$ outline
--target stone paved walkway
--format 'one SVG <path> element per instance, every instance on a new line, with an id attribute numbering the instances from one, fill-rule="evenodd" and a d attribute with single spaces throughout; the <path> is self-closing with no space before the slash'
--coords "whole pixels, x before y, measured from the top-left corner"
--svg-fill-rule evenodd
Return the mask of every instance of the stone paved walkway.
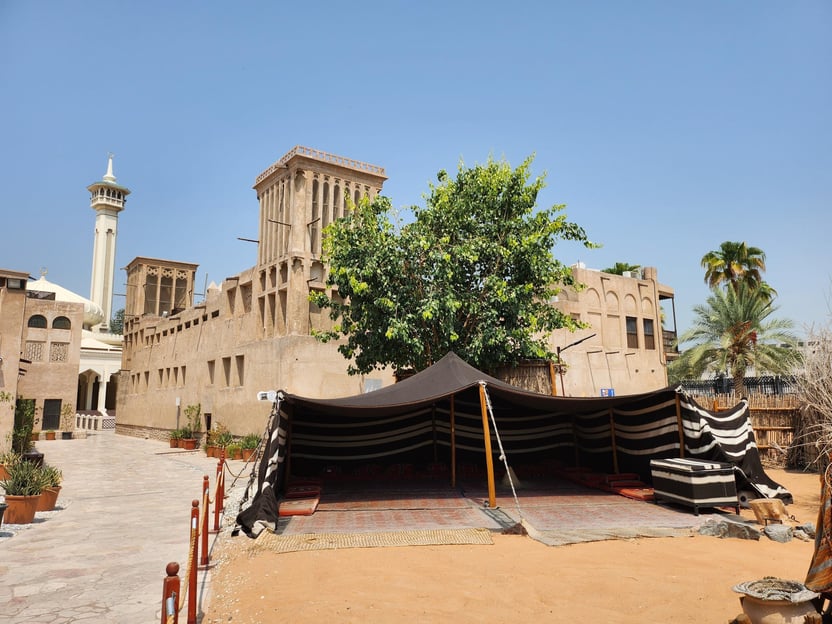
<path id="1" fill-rule="evenodd" d="M 209 475 L 213 492 L 217 461 L 201 453 L 171 450 L 164 443 L 101 432 L 79 440 L 38 441 L 37 448 L 45 454 L 45 462 L 63 470 L 64 480 L 56 512 L 39 513 L 31 526 L 0 526 L 0 621 L 18 624 L 58 624 L 81 622 L 140 624 L 160 621 L 162 584 L 168 561 L 179 561 L 184 572 L 187 561 L 191 500 L 201 499 L 203 475 Z M 200 594 L 205 594 L 208 581 L 207 574 L 200 574 Z"/>

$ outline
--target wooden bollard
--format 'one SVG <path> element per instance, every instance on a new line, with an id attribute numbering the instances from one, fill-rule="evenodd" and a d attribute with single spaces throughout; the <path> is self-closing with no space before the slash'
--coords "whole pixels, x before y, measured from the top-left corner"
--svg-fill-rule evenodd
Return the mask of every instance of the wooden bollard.
<path id="1" fill-rule="evenodd" d="M 177 601 L 179 597 L 180 589 L 180 579 L 178 575 L 180 567 L 178 563 L 174 562 L 169 562 L 166 567 L 166 577 L 163 581 L 162 608 L 161 613 L 161 624 L 166 624 L 170 623 L 174 624 L 178 624 L 178 606 Z"/>
<path id="2" fill-rule="evenodd" d="M 201 547 L 200 566 L 204 568 L 208 567 L 209 563 L 208 548 L 208 520 L 209 498 L 209 492 L 210 488 L 208 475 L 204 475 L 203 482 L 203 521 L 201 529 Z"/>
<path id="3" fill-rule="evenodd" d="M 196 611 L 197 613 L 197 572 L 196 555 L 198 546 L 199 522 L 199 500 L 193 500 L 191 514 L 190 548 L 194 555 L 192 561 L 189 571 L 188 590 L 187 624 L 197 624 Z"/>

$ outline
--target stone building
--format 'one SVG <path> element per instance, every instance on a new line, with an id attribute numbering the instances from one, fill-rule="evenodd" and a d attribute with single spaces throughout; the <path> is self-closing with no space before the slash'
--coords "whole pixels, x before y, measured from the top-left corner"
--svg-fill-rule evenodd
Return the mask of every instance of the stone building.
<path id="1" fill-rule="evenodd" d="M 553 352 L 559 350 L 565 373 L 557 372 L 557 393 L 572 396 L 600 396 L 606 394 L 635 394 L 665 387 L 667 383 L 667 362 L 678 356 L 673 343 L 676 336 L 674 293 L 671 288 L 658 282 L 657 269 L 648 266 L 634 274 L 617 275 L 587 268 L 580 263 L 571 267 L 578 283 L 584 285 L 583 289 L 566 288 L 561 292 L 555 305 L 575 318 L 589 324 L 589 328 L 573 333 L 563 330 L 554 331 L 550 342 Z M 662 308 L 664 302 L 670 308 L 667 312 Z"/>
<path id="2" fill-rule="evenodd" d="M 8 400 L 0 401 L 0 449 L 9 449 L 10 435 L 14 425 L 14 400 L 19 397 L 34 401 L 37 420 L 35 431 L 61 429 L 61 415 L 64 405 L 75 406 L 80 358 L 84 308 L 82 303 L 56 300 L 54 293 L 28 289 L 28 274 L 16 271 L 0 270 L 0 390 Z"/>
<path id="3" fill-rule="evenodd" d="M 193 302 L 193 264 L 138 257 L 129 264 L 122 376 L 117 407 L 119 433 L 165 438 L 171 429 L 184 426 L 184 407 L 198 404 L 212 424 L 220 421 L 238 435 L 261 432 L 270 406 L 257 401 L 257 391 L 283 389 L 295 394 L 325 398 L 355 394 L 394 383 L 391 373 L 378 372 L 366 377 L 345 375 L 346 363 L 333 344 L 322 344 L 311 335 L 313 330 L 330 328 L 329 316 L 308 301 L 310 291 L 326 289 L 327 266 L 321 261 L 321 230 L 345 213 L 347 196 L 353 201 L 378 195 L 387 176 L 381 167 L 298 146 L 256 177 L 254 186 L 260 206 L 257 264 L 207 289 L 204 301 Z M 658 283 L 655 268 L 636 277 L 612 275 L 575 266 L 576 277 L 587 289 L 564 291 L 554 304 L 592 326 L 575 334 L 560 330 L 552 336 L 553 351 L 560 347 L 568 372 L 554 377 L 559 395 L 596 396 L 610 389 L 620 395 L 665 387 L 667 349 L 663 338 L 661 301 L 674 297 L 671 289 Z"/>
<path id="4" fill-rule="evenodd" d="M 108 332 L 112 307 L 115 253 L 118 214 L 123 210 L 129 190 L 117 184 L 113 171 L 113 156 L 109 155 L 107 171 L 101 181 L 89 185 L 91 208 L 96 211 L 90 293 L 90 300 L 45 279 L 45 269 L 38 280 L 31 280 L 27 272 L 0 270 L 0 391 L 11 397 L 12 402 L 0 402 L 0 449 L 8 448 L 13 423 L 13 401 L 18 397 L 34 400 L 38 419 L 35 430 L 74 430 L 79 412 L 90 428 L 99 428 L 113 421 L 119 375 L 121 368 L 121 336 Z M 68 405 L 69 418 L 60 418 Z"/>
<path id="5" fill-rule="evenodd" d="M 345 214 L 347 195 L 353 201 L 379 194 L 386 176 L 382 167 L 298 146 L 257 176 L 254 187 L 260 204 L 259 240 L 256 265 L 207 289 L 204 301 L 193 302 L 193 273 L 198 265 L 138 257 L 129 264 L 122 379 L 117 408 L 119 433 L 165 437 L 171 429 L 184 425 L 184 407 L 199 404 L 214 424 L 220 421 L 237 434 L 261 431 L 269 406 L 256 400 L 257 391 L 282 388 L 297 394 L 333 397 L 354 394 L 393 382 L 390 375 L 346 376 L 346 362 L 332 344 L 322 344 L 311 335 L 312 330 L 330 327 L 329 317 L 307 301 L 311 289 L 325 290 L 326 268 L 321 259 L 321 234 L 326 225 Z M 163 279 L 171 296 L 161 294 Z"/>

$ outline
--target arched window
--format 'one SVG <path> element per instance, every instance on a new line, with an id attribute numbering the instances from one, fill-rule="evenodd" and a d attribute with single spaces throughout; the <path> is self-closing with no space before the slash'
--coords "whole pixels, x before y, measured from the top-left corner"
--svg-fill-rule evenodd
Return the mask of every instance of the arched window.
<path id="1" fill-rule="evenodd" d="M 46 328 L 48 327 L 46 318 L 42 315 L 34 315 L 29 318 L 28 323 L 28 327 L 37 328 Z"/>
<path id="2" fill-rule="evenodd" d="M 55 329 L 67 329 L 65 330 L 71 329 L 71 322 L 67 317 L 63 316 L 59 316 L 54 319 L 52 323 L 52 328 Z"/>

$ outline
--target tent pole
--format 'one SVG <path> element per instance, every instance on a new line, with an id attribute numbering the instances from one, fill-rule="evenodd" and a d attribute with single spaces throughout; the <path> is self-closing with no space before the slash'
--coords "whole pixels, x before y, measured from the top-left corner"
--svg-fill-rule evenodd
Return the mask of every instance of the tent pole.
<path id="1" fill-rule="evenodd" d="M 679 439 L 680 446 L 679 455 L 680 459 L 685 457 L 684 429 L 682 417 L 681 412 L 680 399 L 679 394 L 677 391 L 675 398 L 677 420 L 677 424 Z"/>
<path id="2" fill-rule="evenodd" d="M 554 362 L 551 359 L 549 362 L 549 367 L 550 381 L 552 389 L 552 396 L 557 396 L 557 382 L 555 372 Z"/>
<path id="3" fill-rule="evenodd" d="M 451 459 L 451 486 L 456 488 L 456 457 L 455 434 L 455 399 L 454 395 L 451 395 L 450 400 L 450 415 Z"/>
<path id="4" fill-rule="evenodd" d="M 496 496 L 493 461 L 490 436 L 490 430 L 488 422 L 488 417 L 484 383 L 480 382 L 479 390 L 483 428 L 488 483 L 489 507 L 496 508 Z"/>
<path id="5" fill-rule="evenodd" d="M 611 433 L 611 442 L 613 454 L 613 466 L 614 474 L 619 474 L 619 467 L 617 454 L 616 437 L 615 425 L 614 418 L 613 410 L 611 407 L 609 410 L 609 418 Z"/>

